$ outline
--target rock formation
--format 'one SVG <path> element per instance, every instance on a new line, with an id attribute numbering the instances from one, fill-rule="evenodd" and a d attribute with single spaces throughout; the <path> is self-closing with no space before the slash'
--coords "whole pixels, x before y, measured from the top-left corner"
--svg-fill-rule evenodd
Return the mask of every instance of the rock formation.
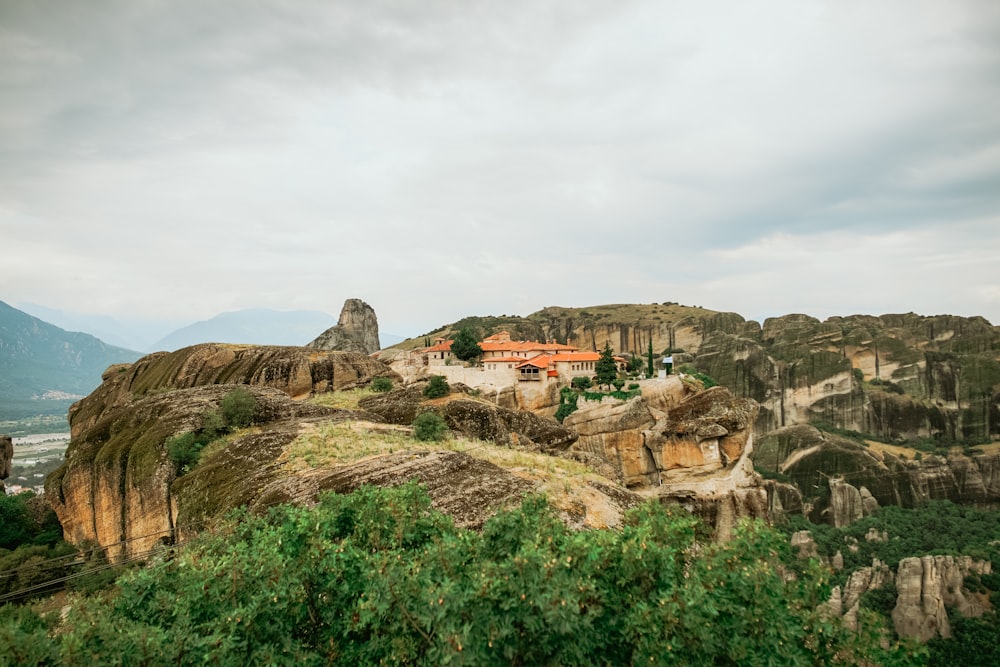
<path id="1" fill-rule="evenodd" d="M 964 589 L 964 581 L 970 574 L 987 575 L 992 570 L 990 561 L 975 560 L 968 556 L 926 556 L 901 559 L 894 574 L 885 563 L 875 559 L 870 567 L 859 568 L 851 573 L 843 588 L 834 587 L 827 608 L 833 613 L 844 618 L 849 627 L 856 629 L 862 597 L 867 592 L 894 586 L 896 593 L 896 602 L 891 614 L 892 625 L 899 636 L 924 642 L 938 636 L 947 638 L 952 636 L 947 610 L 951 609 L 966 617 L 979 617 L 990 608 L 988 600 Z M 799 549 L 799 557 L 816 557 L 815 544 L 806 530 L 792 536 L 791 546 Z"/>
<path id="2" fill-rule="evenodd" d="M 975 561 L 967 556 L 924 556 L 901 559 L 896 575 L 897 603 L 892 613 L 892 619 L 897 633 L 902 637 L 925 641 L 936 636 L 951 637 L 951 628 L 945 608 L 953 608 L 966 617 L 981 616 L 988 606 L 963 588 L 964 579 L 971 573 L 989 574 L 992 566 L 986 561 Z"/>
<path id="3" fill-rule="evenodd" d="M 667 303 L 596 306 L 583 309 L 549 307 L 523 318 L 482 318 L 483 328 L 500 327 L 526 339 L 553 339 L 589 350 L 600 350 L 607 342 L 617 353 L 645 356 L 650 342 L 656 352 L 672 350 L 676 366 L 689 363 L 730 389 L 738 397 L 754 399 L 761 406 L 754 429 L 757 436 L 781 427 L 820 419 L 840 428 L 875 434 L 883 438 L 937 437 L 948 441 L 981 440 L 1000 433 L 1000 364 L 995 351 L 1000 348 L 1000 328 L 979 317 L 894 315 L 833 317 L 823 321 L 800 313 L 767 319 L 762 325 L 739 315 Z"/>
<path id="4" fill-rule="evenodd" d="M 378 323 L 374 309 L 361 299 L 346 299 L 339 317 L 338 324 L 328 329 L 307 345 L 307 347 L 323 350 L 354 352 L 370 355 L 380 350 Z"/>
<path id="5" fill-rule="evenodd" d="M 114 406 L 125 405 L 139 397 L 170 390 L 215 384 L 244 384 L 273 387 L 296 399 L 305 398 L 312 394 L 365 385 L 378 376 L 398 377 L 382 363 L 360 353 L 340 352 L 323 352 L 300 347 L 254 346 L 206 343 L 171 352 L 159 352 L 148 355 L 129 365 L 115 365 L 105 371 L 103 383 L 89 395 L 71 407 L 69 417 L 73 438 L 92 426 L 101 415 Z"/>
<path id="6" fill-rule="evenodd" d="M 582 407 L 564 420 L 564 425 L 579 432 L 580 438 L 571 450 L 599 458 L 608 464 L 626 486 L 684 505 L 714 527 L 717 537 L 724 539 L 740 517 L 768 517 L 768 498 L 758 475 L 753 470 L 749 455 L 752 450 L 752 429 L 757 408 L 753 401 L 735 398 L 724 387 L 715 387 L 687 397 L 665 411 L 652 408 L 642 395 L 627 402 L 611 402 Z"/>
<path id="7" fill-rule="evenodd" d="M 820 431 L 809 425 L 798 425 L 776 430 L 758 439 L 752 456 L 757 469 L 786 476 L 798 488 L 813 520 L 843 526 L 883 505 L 898 505 L 912 507 L 924 501 L 944 499 L 988 509 L 1000 508 L 1000 453 L 982 453 L 968 456 L 956 450 L 947 457 L 925 455 L 919 460 L 910 460 L 868 447 L 854 440 Z M 816 491 L 825 487 L 831 491 L 828 497 Z"/>
<path id="8" fill-rule="evenodd" d="M 468 387 L 453 384 L 451 397 L 429 401 L 423 397 L 422 390 L 426 383 L 419 383 L 395 391 L 362 399 L 358 406 L 390 423 L 409 425 L 421 411 L 432 410 L 441 415 L 452 431 L 473 438 L 522 449 L 555 453 L 563 451 L 575 442 L 577 434 L 554 420 L 529 412 L 504 408 L 482 400 L 475 400 L 469 396 Z"/>
<path id="9" fill-rule="evenodd" d="M 518 474 L 463 453 L 446 451 L 407 451 L 371 456 L 355 462 L 313 466 L 289 465 L 289 448 L 301 436 L 340 423 L 361 434 L 390 428 L 376 412 L 338 410 L 291 397 L 367 383 L 373 376 L 389 372 L 378 362 L 357 353 L 311 351 L 307 349 L 204 345 L 176 352 L 151 355 L 132 365 L 110 368 L 101 387 L 73 407 L 70 417 L 73 436 L 64 464 L 47 478 L 45 500 L 54 508 L 70 543 L 99 543 L 113 561 L 143 553 L 156 546 L 183 541 L 238 506 L 262 509 L 281 502 L 312 502 L 322 490 L 349 492 L 362 483 L 397 484 L 416 479 L 427 485 L 435 506 L 451 514 L 460 525 L 477 526 L 498 509 L 538 486 L 535 476 Z M 503 409 L 475 399 L 458 386 L 452 398 L 424 401 L 418 386 L 397 391 L 396 410 L 385 413 L 409 423 L 416 409 L 438 409 L 455 430 L 509 446 L 556 453 L 571 445 L 577 434 L 544 417 Z M 256 399 L 255 426 L 207 446 L 194 469 L 180 471 L 167 453 L 170 438 L 202 428 L 206 414 L 218 409 L 224 397 L 237 386 L 249 391 Z M 581 480 L 588 505 L 573 500 L 568 508 L 559 507 L 572 525 L 594 527 L 614 524 L 639 497 L 612 484 Z"/>
<path id="10" fill-rule="evenodd" d="M 7 478 L 10 474 L 13 455 L 13 445 L 12 438 L 7 435 L 0 435 L 0 492 L 4 492 L 5 487 L 2 480 Z"/>

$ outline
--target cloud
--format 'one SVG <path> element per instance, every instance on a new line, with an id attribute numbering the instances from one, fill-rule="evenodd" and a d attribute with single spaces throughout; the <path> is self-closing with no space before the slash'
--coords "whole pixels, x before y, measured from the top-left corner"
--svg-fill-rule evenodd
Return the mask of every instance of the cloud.
<path id="1" fill-rule="evenodd" d="M 0 12 L 0 229 L 5 253 L 19 259 L 0 265 L 0 289 L 12 299 L 104 312 L 201 318 L 242 307 L 338 309 L 346 297 L 364 297 L 403 333 L 419 333 L 468 313 L 527 312 L 545 305 L 674 300 L 754 314 L 791 310 L 822 314 L 874 309 L 980 313 L 1000 321 L 987 252 L 997 247 L 1000 190 L 1000 10 L 992 2 L 770 3 L 765 8 L 721 1 L 690 5 L 639 0 L 620 3 L 544 1 L 390 3 L 157 3 L 88 0 L 80 3 L 8 3 Z"/>

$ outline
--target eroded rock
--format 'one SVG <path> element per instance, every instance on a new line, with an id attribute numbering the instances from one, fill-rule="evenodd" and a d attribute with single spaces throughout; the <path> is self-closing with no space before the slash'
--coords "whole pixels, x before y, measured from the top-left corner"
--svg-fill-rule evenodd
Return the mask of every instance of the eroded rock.
<path id="1" fill-rule="evenodd" d="M 380 348 L 379 333 L 377 319 L 374 309 L 361 299 L 346 299 L 339 317 L 338 324 L 328 329 L 307 345 L 307 347 L 323 350 L 335 351 L 356 352 L 368 355 L 378 352 Z"/>

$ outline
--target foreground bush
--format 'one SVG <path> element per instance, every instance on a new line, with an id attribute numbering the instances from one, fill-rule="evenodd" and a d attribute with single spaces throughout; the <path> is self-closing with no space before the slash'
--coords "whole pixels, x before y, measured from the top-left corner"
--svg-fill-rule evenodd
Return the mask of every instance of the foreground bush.
<path id="1" fill-rule="evenodd" d="M 830 593 L 823 572 L 808 565 L 791 579 L 780 561 L 787 543 L 760 523 L 743 524 L 727 544 L 697 543 L 695 518 L 651 503 L 631 512 L 623 529 L 576 532 L 566 529 L 542 497 L 529 497 L 518 509 L 496 515 L 479 533 L 455 528 L 451 519 L 432 509 L 426 492 L 412 484 L 392 489 L 364 488 L 349 496 L 327 495 L 316 508 L 280 506 L 265 517 L 236 516 L 224 531 L 204 537 L 169 560 L 124 576 L 115 595 L 75 605 L 61 633 L 45 634 L 43 625 L 21 617 L 18 625 L 0 623 L 0 655 L 36 656 L 35 664 L 238 665 L 365 665 L 385 663 L 412 665 L 628 665 L 730 665 L 917 664 L 917 660 L 894 645 L 880 646 L 880 635 L 851 633 L 816 608 Z"/>

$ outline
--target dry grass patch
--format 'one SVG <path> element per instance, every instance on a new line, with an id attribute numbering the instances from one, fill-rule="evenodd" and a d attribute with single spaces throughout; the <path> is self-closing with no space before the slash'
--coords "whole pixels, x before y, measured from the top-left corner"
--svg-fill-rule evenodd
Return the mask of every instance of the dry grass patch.
<path id="1" fill-rule="evenodd" d="M 993 454 L 1000 453 L 1000 441 L 987 444 L 977 445 L 972 448 L 973 449 L 986 454 Z"/>
<path id="2" fill-rule="evenodd" d="M 359 409 L 358 403 L 363 399 L 377 394 L 372 389 L 365 387 L 353 389 L 329 392 L 318 394 L 308 399 L 310 403 L 338 409 L 355 410 Z"/>
<path id="3" fill-rule="evenodd" d="M 918 454 L 918 450 L 912 448 L 884 443 L 872 440 L 865 440 L 866 445 L 873 450 L 885 454 L 889 454 L 910 460 L 915 460 Z"/>
<path id="4" fill-rule="evenodd" d="M 439 442 L 421 442 L 412 437 L 412 428 L 369 422 L 326 422 L 305 425 L 296 439 L 286 448 L 279 462 L 293 471 L 335 467 L 352 463 L 362 459 L 410 451 L 457 451 L 491 463 L 532 484 L 548 497 L 553 506 L 567 514 L 575 523 L 593 528 L 601 528 L 620 523 L 621 513 L 610 500 L 587 482 L 592 481 L 614 486 L 614 482 L 594 472 L 584 464 L 570 459 L 496 445 L 463 437 L 451 437 Z"/>

